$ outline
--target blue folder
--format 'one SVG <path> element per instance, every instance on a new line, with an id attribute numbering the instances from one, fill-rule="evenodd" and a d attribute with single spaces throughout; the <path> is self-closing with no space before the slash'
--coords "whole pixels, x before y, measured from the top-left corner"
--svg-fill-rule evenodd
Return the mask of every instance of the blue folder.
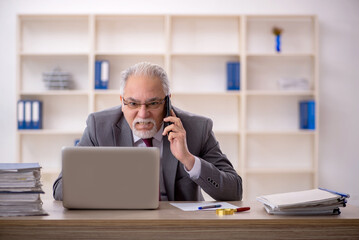
<path id="1" fill-rule="evenodd" d="M 42 102 L 37 100 L 33 100 L 35 101 L 32 101 L 32 119 L 31 117 L 32 123 L 32 129 L 42 129 Z"/>
<path id="2" fill-rule="evenodd" d="M 304 101 L 301 101 L 299 104 L 300 125 L 300 129 L 305 129 L 314 130 L 315 128 L 315 101 L 313 100 L 308 100 Z"/>
<path id="3" fill-rule="evenodd" d="M 227 62 L 227 90 L 240 90 L 240 63 L 238 62 Z"/>
<path id="4" fill-rule="evenodd" d="M 105 60 L 97 60 L 95 63 L 95 89 L 108 89 L 109 75 L 109 61 Z"/>
<path id="5" fill-rule="evenodd" d="M 32 104 L 30 100 L 24 100 L 24 106 L 25 110 L 24 114 L 25 118 L 25 128 L 23 129 L 31 129 L 32 127 Z"/>
<path id="6" fill-rule="evenodd" d="M 19 100 L 17 104 L 17 117 L 18 125 L 18 129 L 25 129 L 25 107 L 24 102 L 23 100 Z"/>

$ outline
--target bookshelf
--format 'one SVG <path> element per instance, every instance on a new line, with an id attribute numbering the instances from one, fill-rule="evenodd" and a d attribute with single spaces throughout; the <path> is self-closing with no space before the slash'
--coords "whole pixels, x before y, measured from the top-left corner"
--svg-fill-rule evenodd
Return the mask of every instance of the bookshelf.
<path id="1" fill-rule="evenodd" d="M 149 61 L 163 66 L 169 74 L 173 105 L 185 110 L 210 117 L 214 122 L 214 131 L 222 149 L 244 180 L 244 198 L 250 200 L 259 195 L 288 191 L 306 190 L 317 186 L 319 117 L 318 74 L 318 22 L 316 16 L 306 15 L 291 16 L 277 15 L 112 15 L 94 14 L 71 15 L 18 15 L 17 82 L 17 99 L 38 99 L 43 101 L 43 130 L 17 130 L 17 162 L 38 162 L 42 165 L 44 174 L 51 174 L 53 179 L 61 170 L 60 150 L 62 146 L 71 146 L 82 134 L 88 113 L 119 105 L 119 77 L 122 70 L 140 61 Z M 72 74 L 73 86 L 71 90 L 47 90 L 42 80 L 42 73 L 50 71 L 57 66 Z M 299 130 L 299 100 L 316 100 L 316 130 Z M 94 90 L 94 61 L 103 59 L 110 61 L 110 81 L 108 90 Z M 240 91 L 226 91 L 226 63 L 230 61 L 240 61 Z M 277 80 L 283 77 L 305 78 L 309 80 L 310 90 L 279 91 Z M 283 28 L 281 53 L 275 52 L 274 37 L 271 31 L 274 26 Z"/>

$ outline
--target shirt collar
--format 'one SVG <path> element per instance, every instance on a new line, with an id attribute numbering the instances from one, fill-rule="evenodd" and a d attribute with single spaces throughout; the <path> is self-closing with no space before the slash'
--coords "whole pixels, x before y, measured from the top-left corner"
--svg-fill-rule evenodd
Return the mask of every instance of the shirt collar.
<path id="1" fill-rule="evenodd" d="M 161 142 L 162 140 L 163 135 L 162 137 L 163 127 L 164 129 L 163 123 L 162 123 L 160 128 L 158 132 L 157 132 L 153 138 L 159 142 Z M 133 131 L 132 131 L 134 142 L 135 143 L 136 143 L 141 140 L 143 139 L 141 138 L 140 138 L 133 133 Z"/>

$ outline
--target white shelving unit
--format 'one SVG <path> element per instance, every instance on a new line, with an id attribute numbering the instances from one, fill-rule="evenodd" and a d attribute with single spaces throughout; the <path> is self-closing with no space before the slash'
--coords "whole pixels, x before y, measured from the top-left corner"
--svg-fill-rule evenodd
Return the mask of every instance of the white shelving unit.
<path id="1" fill-rule="evenodd" d="M 244 180 L 244 199 L 252 199 L 261 194 L 308 189 L 317 186 L 318 144 L 318 34 L 317 16 L 242 15 L 238 16 L 168 15 L 85 15 L 18 15 L 17 90 L 17 99 L 38 99 L 43 101 L 43 130 L 17 130 L 17 144 L 18 162 L 39 162 L 43 167 L 43 172 L 56 176 L 61 170 L 60 154 L 61 146 L 74 145 L 74 140 L 80 138 L 85 126 L 85 120 L 90 112 L 97 111 L 120 104 L 119 95 L 119 77 L 122 70 L 140 61 L 149 61 L 163 66 L 168 72 L 171 84 L 173 105 L 185 110 L 210 117 L 214 122 L 214 131 L 222 149 Z M 57 66 L 73 75 L 73 85 L 71 90 L 46 90 L 41 73 L 50 71 Z M 299 100 L 314 99 L 316 103 L 316 131 L 299 130 Z M 110 63 L 110 75 L 109 90 L 94 90 L 94 60 L 108 59 Z M 240 91 L 226 91 L 226 65 L 227 61 L 240 61 Z M 279 90 L 277 80 L 284 77 L 303 78 L 310 80 L 309 91 L 289 91 Z M 282 28 L 282 51 L 276 54 L 272 30 L 274 26 Z"/>

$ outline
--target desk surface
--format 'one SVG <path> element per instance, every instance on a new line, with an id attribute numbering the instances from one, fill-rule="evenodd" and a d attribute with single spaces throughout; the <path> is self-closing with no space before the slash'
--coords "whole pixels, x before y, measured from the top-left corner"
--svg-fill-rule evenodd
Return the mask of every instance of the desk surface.
<path id="1" fill-rule="evenodd" d="M 26 239 L 31 233 L 31 237 L 40 236 L 54 239 L 59 238 L 115 239 L 190 239 L 246 238 L 257 239 L 286 239 L 290 238 L 313 239 L 359 239 L 359 208 L 350 205 L 342 209 L 341 215 L 323 216 L 274 216 L 266 213 L 262 204 L 255 202 L 248 203 L 242 202 L 229 202 L 237 206 L 251 206 L 250 211 L 224 216 L 217 216 L 214 211 L 204 211 L 186 212 L 174 207 L 167 202 L 161 202 L 158 210 L 70 210 L 64 209 L 60 201 L 44 201 L 44 208 L 50 216 L 0 218 L 0 237 L 11 237 L 11 239 Z"/>

